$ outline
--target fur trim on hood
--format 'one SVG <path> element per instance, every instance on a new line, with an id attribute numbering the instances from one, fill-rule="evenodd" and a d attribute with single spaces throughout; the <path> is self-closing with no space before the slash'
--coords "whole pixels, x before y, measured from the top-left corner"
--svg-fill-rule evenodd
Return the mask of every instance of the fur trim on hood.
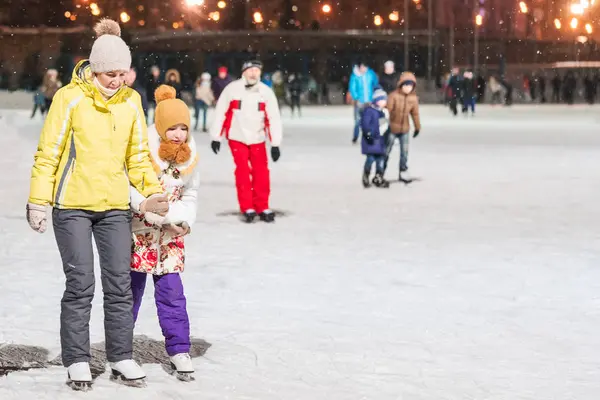
<path id="1" fill-rule="evenodd" d="M 413 91 L 410 93 L 412 93 L 416 92 L 417 80 L 414 74 L 411 72 L 406 71 L 401 74 L 398 83 L 398 88 L 407 82 L 413 82 L 414 84 Z"/>
<path id="2" fill-rule="evenodd" d="M 169 81 L 169 77 L 174 74 L 176 83 L 181 83 L 181 76 L 178 70 L 174 69 L 168 69 L 165 75 L 165 80 L 167 84 Z"/>

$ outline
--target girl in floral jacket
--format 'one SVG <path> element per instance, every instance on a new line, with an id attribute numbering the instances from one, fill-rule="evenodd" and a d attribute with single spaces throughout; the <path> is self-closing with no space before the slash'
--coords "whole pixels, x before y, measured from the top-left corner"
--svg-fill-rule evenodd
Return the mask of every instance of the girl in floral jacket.
<path id="1" fill-rule="evenodd" d="M 139 207 L 143 198 L 135 188 L 131 187 L 131 206 L 134 212 L 132 225 L 133 233 L 133 241 L 131 283 L 134 302 L 133 310 L 134 320 L 137 318 L 145 287 L 147 274 L 153 274 L 158 318 L 165 340 L 166 349 L 178 378 L 184 380 L 192 380 L 193 366 L 189 355 L 190 343 L 190 329 L 183 286 L 179 273 L 183 272 L 185 263 L 184 244 L 184 236 L 188 234 L 196 218 L 198 175 L 194 170 L 197 162 L 196 146 L 190 131 L 190 113 L 187 105 L 176 97 L 175 89 L 169 86 L 163 85 L 155 91 L 156 109 L 155 125 L 148 128 L 148 140 L 153 166 L 163 187 L 169 198 L 170 207 L 168 212 L 164 217 Z"/>

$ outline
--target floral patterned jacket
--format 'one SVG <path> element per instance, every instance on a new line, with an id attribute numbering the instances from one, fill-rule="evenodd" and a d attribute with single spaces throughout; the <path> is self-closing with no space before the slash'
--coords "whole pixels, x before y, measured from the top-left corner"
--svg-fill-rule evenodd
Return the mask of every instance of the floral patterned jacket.
<path id="1" fill-rule="evenodd" d="M 146 221 L 138 208 L 145 198 L 133 187 L 131 187 L 131 207 L 134 213 L 132 222 L 133 242 L 131 268 L 134 271 L 160 275 L 183 272 L 185 263 L 184 236 L 174 237 L 167 231 Z M 184 164 L 176 165 L 169 164 L 158 157 L 158 150 L 160 143 L 160 138 L 155 127 L 151 126 L 148 130 L 148 141 L 153 164 L 164 190 L 169 194 L 170 208 L 165 220 L 165 224 L 181 224 L 185 222 L 191 228 L 196 218 L 198 181 L 200 176 L 195 170 L 198 157 L 194 140 L 191 134 L 188 143 L 192 151 L 191 159 Z"/>

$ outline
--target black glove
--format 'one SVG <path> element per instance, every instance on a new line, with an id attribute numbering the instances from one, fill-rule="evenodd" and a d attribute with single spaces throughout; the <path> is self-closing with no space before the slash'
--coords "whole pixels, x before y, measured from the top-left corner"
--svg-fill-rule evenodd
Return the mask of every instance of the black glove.
<path id="1" fill-rule="evenodd" d="M 374 143 L 374 139 L 371 133 L 369 132 L 368 131 L 365 135 L 365 139 L 369 145 L 372 145 Z"/>
<path id="2" fill-rule="evenodd" d="M 413 136 L 413 138 L 415 138 L 419 135 L 420 131 L 419 130 L 415 130 Z"/>
<path id="3" fill-rule="evenodd" d="M 271 157 L 274 162 L 276 162 L 279 160 L 281 153 L 279 147 L 271 147 Z"/>
<path id="4" fill-rule="evenodd" d="M 212 151 L 216 154 L 218 154 L 220 150 L 221 144 L 221 142 L 217 141 L 212 141 L 211 144 Z"/>

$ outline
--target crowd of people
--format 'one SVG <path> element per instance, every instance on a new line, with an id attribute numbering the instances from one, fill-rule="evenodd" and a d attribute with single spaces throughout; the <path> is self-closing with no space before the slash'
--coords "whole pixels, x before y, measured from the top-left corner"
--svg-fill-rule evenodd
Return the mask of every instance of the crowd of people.
<path id="1" fill-rule="evenodd" d="M 487 102 L 493 105 L 498 104 L 512 105 L 516 95 L 524 103 L 556 104 L 563 103 L 573 105 L 579 97 L 589 104 L 594 104 L 598 97 L 598 86 L 600 82 L 600 73 L 588 71 L 579 71 L 567 70 L 564 74 L 556 70 L 551 78 L 544 72 L 525 74 L 519 79 L 512 80 L 500 75 L 491 75 L 487 78 L 482 74 L 476 75 L 470 70 L 461 71 L 456 67 L 438 82 L 438 87 L 441 91 L 445 103 L 449 105 L 452 112 L 456 115 L 460 105 L 464 114 L 470 108 L 474 114 L 475 104 Z"/>

